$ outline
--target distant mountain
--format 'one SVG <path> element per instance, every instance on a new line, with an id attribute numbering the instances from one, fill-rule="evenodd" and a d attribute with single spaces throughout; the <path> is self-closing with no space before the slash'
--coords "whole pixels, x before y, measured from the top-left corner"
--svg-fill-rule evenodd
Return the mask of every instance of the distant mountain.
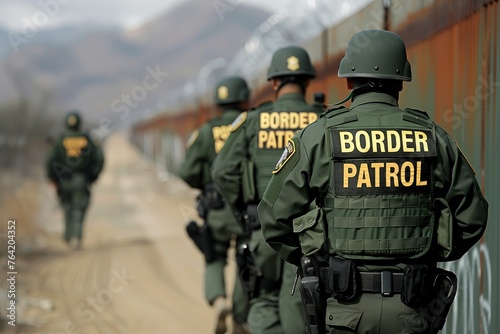
<path id="1" fill-rule="evenodd" d="M 201 67 L 213 58 L 222 57 L 230 60 L 243 45 L 256 27 L 267 19 L 269 14 L 264 11 L 241 5 L 234 6 L 221 17 L 210 0 L 190 0 L 134 31 L 118 31 L 109 28 L 85 29 L 74 27 L 44 32 L 22 47 L 19 53 L 5 58 L 0 66 L 0 103 L 21 94 L 35 93 L 40 87 L 51 94 L 51 109 L 62 111 L 69 108 L 78 108 L 96 120 L 127 113 L 134 110 L 155 109 L 170 90 L 196 78 Z"/>

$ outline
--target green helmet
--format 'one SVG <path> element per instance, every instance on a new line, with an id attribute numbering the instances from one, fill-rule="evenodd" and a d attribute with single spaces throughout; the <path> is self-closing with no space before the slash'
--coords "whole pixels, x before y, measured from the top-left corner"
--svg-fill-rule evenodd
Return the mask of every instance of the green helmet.
<path id="1" fill-rule="evenodd" d="M 65 118 L 65 124 L 66 128 L 73 130 L 77 130 L 80 128 L 81 122 L 81 118 L 80 114 L 76 111 L 70 111 L 72 112 L 68 112 Z"/>
<path id="2" fill-rule="evenodd" d="M 250 90 L 245 80 L 238 76 L 231 76 L 223 79 L 217 84 L 215 92 L 215 103 L 218 105 L 222 105 L 241 102 L 248 101 L 250 96 Z"/>
<path id="3" fill-rule="evenodd" d="M 267 79 L 269 80 L 276 77 L 285 76 L 304 76 L 314 78 L 315 76 L 315 69 L 311 62 L 307 51 L 301 47 L 295 46 L 289 46 L 277 50 L 273 55 L 270 66 L 268 70 Z"/>
<path id="4" fill-rule="evenodd" d="M 343 78 L 359 77 L 366 78 L 374 78 L 411 81 L 412 77 L 410 64 L 407 59 L 405 45 L 400 36 L 392 32 L 383 30 L 365 30 L 357 33 L 351 38 L 347 46 L 346 52 L 344 57 L 341 61 L 338 73 L 338 77 Z"/>

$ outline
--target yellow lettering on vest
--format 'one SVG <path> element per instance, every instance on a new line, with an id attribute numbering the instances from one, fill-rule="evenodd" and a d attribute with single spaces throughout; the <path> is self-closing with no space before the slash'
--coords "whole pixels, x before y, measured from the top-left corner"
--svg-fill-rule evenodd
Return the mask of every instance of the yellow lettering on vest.
<path id="1" fill-rule="evenodd" d="M 361 153 L 365 153 L 369 151 L 370 149 L 370 142 L 369 137 L 367 132 L 362 130 L 363 131 L 360 131 L 356 132 L 355 138 L 355 142 L 359 152 Z M 362 147 L 362 142 L 361 137 L 364 137 L 364 147 Z"/>
<path id="2" fill-rule="evenodd" d="M 360 163 L 359 175 L 357 184 L 357 188 L 361 188 L 363 184 L 367 187 L 371 187 L 371 182 L 369 173 L 368 168 L 368 164 L 366 163 L 362 163 L 361 165 Z"/>
<path id="3" fill-rule="evenodd" d="M 372 142 L 373 152 L 378 152 L 377 146 L 381 147 L 380 148 L 380 152 L 385 152 L 385 146 L 384 141 L 385 137 L 383 132 L 379 130 L 375 130 L 371 132 L 372 136 Z"/>
<path id="4" fill-rule="evenodd" d="M 355 148 L 353 141 L 353 137 L 352 133 L 343 131 L 340 131 L 339 134 L 340 138 L 341 150 L 342 153 L 346 153 L 353 152 Z"/>
<path id="5" fill-rule="evenodd" d="M 260 130 L 258 136 L 258 147 L 260 148 L 264 148 L 264 145 L 268 139 L 269 135 L 267 131 L 263 130 Z"/>
<path id="6" fill-rule="evenodd" d="M 318 115 L 315 113 L 309 113 L 308 116 L 308 124 L 310 124 L 318 119 Z"/>
<path id="7" fill-rule="evenodd" d="M 392 163 L 388 162 L 387 164 L 386 162 L 386 187 L 391 187 L 391 179 L 393 179 L 394 184 L 395 188 L 399 186 L 398 177 L 399 167 L 397 163 Z"/>
<path id="8" fill-rule="evenodd" d="M 424 132 L 419 131 L 415 131 L 415 143 L 416 151 L 419 152 L 423 151 L 428 153 L 429 149 L 427 141 L 427 134 Z"/>
<path id="9" fill-rule="evenodd" d="M 274 112 L 270 114 L 270 128 L 274 129 L 278 129 L 280 127 L 279 120 L 279 113 L 275 112 Z"/>
<path id="10" fill-rule="evenodd" d="M 349 186 L 349 178 L 355 177 L 357 173 L 357 169 L 356 165 L 349 163 L 345 163 L 344 166 L 344 175 L 343 186 L 344 188 L 348 188 Z"/>
<path id="11" fill-rule="evenodd" d="M 225 143 L 225 142 L 221 140 L 218 140 L 214 142 L 215 153 L 216 151 L 217 155 L 223 147 Z"/>
<path id="12" fill-rule="evenodd" d="M 413 142 L 412 133 L 414 131 L 402 130 L 401 134 L 402 138 L 402 142 L 403 152 L 413 152 L 416 150 L 412 147 L 409 147 L 408 144 Z"/>
<path id="13" fill-rule="evenodd" d="M 87 138 L 82 136 L 83 137 L 67 137 L 63 139 L 63 147 L 65 148 L 66 152 L 66 156 L 71 158 L 74 157 L 80 157 L 81 153 L 81 150 L 86 147 L 87 147 L 88 143 L 88 142 Z"/>
<path id="14" fill-rule="evenodd" d="M 214 140 L 216 140 L 220 138 L 220 136 L 219 127 L 213 127 L 212 130 L 212 132 Z"/>
<path id="15" fill-rule="evenodd" d="M 419 186 L 423 186 L 427 185 L 427 180 L 421 180 L 421 166 L 422 162 L 421 161 L 417 161 L 416 172 L 416 185 Z"/>
<path id="16" fill-rule="evenodd" d="M 266 113 L 264 112 L 260 114 L 260 128 L 262 129 L 266 129 L 270 127 L 269 122 L 269 117 L 270 117 L 269 113 Z"/>
<path id="17" fill-rule="evenodd" d="M 269 135 L 266 144 L 266 148 L 269 149 L 276 149 L 277 147 L 276 136 L 274 131 L 269 131 Z"/>
<path id="18" fill-rule="evenodd" d="M 396 131 L 392 130 L 388 130 L 387 133 L 387 140 L 388 152 L 398 152 L 400 149 L 400 140 L 399 133 Z"/>
<path id="19" fill-rule="evenodd" d="M 274 133 L 276 133 L 277 141 L 277 148 L 283 148 L 285 143 L 284 141 L 285 131 L 279 130 Z"/>
<path id="20" fill-rule="evenodd" d="M 401 172 L 401 182 L 403 186 L 408 187 L 412 185 L 414 180 L 415 174 L 414 175 L 415 172 L 414 167 L 412 163 L 408 161 L 407 161 L 402 164 L 400 174 Z M 407 169 L 409 170 L 408 177 L 407 176 Z"/>
<path id="21" fill-rule="evenodd" d="M 290 112 L 290 121 L 289 119 L 290 124 L 289 124 L 291 129 L 294 129 L 299 127 L 299 117 L 298 113 L 294 112 Z"/>
<path id="22" fill-rule="evenodd" d="M 302 112 L 300 114 L 300 126 L 299 126 L 301 129 L 307 126 L 308 124 L 308 113 Z"/>
<path id="23" fill-rule="evenodd" d="M 290 128 L 289 124 L 289 120 L 290 116 L 289 113 L 283 112 L 281 114 L 280 112 L 281 121 L 280 119 L 281 127 L 284 128 Z"/>
<path id="24" fill-rule="evenodd" d="M 293 131 L 287 130 L 285 136 L 284 144 L 285 142 L 286 144 L 289 140 L 290 139 L 295 135 L 295 132 Z"/>
<path id="25" fill-rule="evenodd" d="M 384 168 L 384 163 L 372 163 L 371 166 L 375 171 L 375 187 L 380 187 L 380 179 L 381 175 L 380 171 L 383 166 Z"/>

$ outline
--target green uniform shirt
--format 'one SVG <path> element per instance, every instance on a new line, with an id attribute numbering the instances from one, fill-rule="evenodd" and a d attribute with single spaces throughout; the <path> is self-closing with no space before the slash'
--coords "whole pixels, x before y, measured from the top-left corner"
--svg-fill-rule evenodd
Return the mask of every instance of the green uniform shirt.
<path id="1" fill-rule="evenodd" d="M 54 146 L 49 152 L 46 162 L 46 170 L 48 178 L 57 183 L 63 182 L 71 177 L 75 173 L 85 174 L 88 182 L 94 182 L 98 177 L 103 168 L 104 162 L 104 158 L 103 153 L 100 147 L 94 143 L 86 133 L 79 131 L 68 131 L 59 137 Z"/>
<path id="2" fill-rule="evenodd" d="M 286 260 L 297 265 L 299 263 L 302 252 L 298 236 L 294 234 L 292 221 L 308 212 L 309 205 L 318 198 L 332 197 L 333 192 L 332 185 L 331 148 L 325 131 L 324 118 L 335 117 L 335 111 L 330 111 L 319 121 L 311 124 L 291 139 L 292 152 L 285 152 L 284 163 L 273 176 L 259 205 L 258 210 L 264 236 L 267 242 Z M 436 126 L 436 140 L 437 160 L 433 171 L 434 179 L 433 196 L 445 199 L 449 205 L 449 209 L 454 221 L 453 242 L 454 246 L 447 260 L 458 259 L 479 240 L 486 228 L 488 205 L 482 194 L 475 177 L 475 173 L 456 144 L 442 128 Z M 341 114 L 345 117 L 356 115 L 371 117 L 371 124 L 390 126 L 387 121 L 393 113 L 409 113 L 398 108 L 396 100 L 391 96 L 380 93 L 366 93 L 355 98 L 348 113 Z"/>
<path id="3" fill-rule="evenodd" d="M 214 118 L 193 132 L 187 143 L 187 149 L 184 161 L 178 174 L 182 179 L 192 187 L 203 190 L 205 185 L 212 183 L 212 179 L 210 169 L 218 153 L 219 153 L 230 133 L 231 124 L 236 118 L 240 114 L 240 110 L 231 109 L 223 111 L 222 116 Z"/>
<path id="4" fill-rule="evenodd" d="M 288 140 L 299 130 L 318 118 L 323 109 L 318 107 L 313 107 L 307 103 L 301 94 L 285 94 L 272 104 L 266 104 L 256 110 L 244 115 L 235 121 L 232 132 L 225 145 L 214 163 L 213 170 L 213 178 L 227 202 L 241 209 L 244 204 L 258 203 L 262 196 L 272 175 L 273 170 Z M 243 188 L 244 181 L 244 166 L 249 160 L 252 164 L 253 171 L 250 179 L 254 179 L 255 192 L 254 199 L 244 200 Z"/>

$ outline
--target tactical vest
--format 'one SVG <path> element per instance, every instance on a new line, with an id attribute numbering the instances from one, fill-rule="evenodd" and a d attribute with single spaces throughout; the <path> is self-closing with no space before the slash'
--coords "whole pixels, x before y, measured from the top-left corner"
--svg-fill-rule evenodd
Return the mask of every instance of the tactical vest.
<path id="1" fill-rule="evenodd" d="M 433 194 L 434 166 L 436 162 L 436 138 L 434 124 L 422 112 L 409 109 L 382 116 L 385 120 L 361 113 L 345 110 L 336 111 L 334 117 L 324 117 L 325 130 L 331 159 L 329 194 L 323 201 L 327 224 L 327 235 L 329 252 L 350 259 L 376 260 L 415 259 L 422 257 L 430 249 L 436 224 L 432 208 Z"/>
<path id="2" fill-rule="evenodd" d="M 279 103 L 271 105 L 267 105 L 262 109 L 255 112 L 259 113 L 257 119 L 257 135 L 255 140 L 250 143 L 250 154 L 255 166 L 256 200 L 260 200 L 272 176 L 272 173 L 289 139 L 294 136 L 297 131 L 302 129 L 312 122 L 317 120 L 323 109 L 311 106 L 305 103 L 299 105 L 292 111 L 286 111 L 280 110 Z"/>

